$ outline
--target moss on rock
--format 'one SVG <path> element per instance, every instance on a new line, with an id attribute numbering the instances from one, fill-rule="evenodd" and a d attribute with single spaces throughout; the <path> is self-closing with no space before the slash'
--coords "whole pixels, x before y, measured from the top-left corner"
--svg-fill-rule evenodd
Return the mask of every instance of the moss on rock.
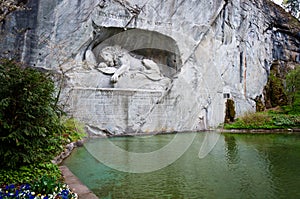
<path id="1" fill-rule="evenodd" d="M 225 116 L 224 123 L 230 123 L 234 121 L 235 115 L 236 114 L 235 109 L 235 105 L 233 100 L 231 99 L 227 99 L 226 104 Z"/>
<path id="2" fill-rule="evenodd" d="M 287 99 L 287 95 L 286 95 L 283 83 L 283 79 L 280 74 L 280 66 L 278 62 L 274 62 L 271 67 L 270 74 L 268 81 L 264 89 L 265 104 L 266 108 L 272 108 L 278 106 L 282 106 L 287 105 L 288 100 Z"/>

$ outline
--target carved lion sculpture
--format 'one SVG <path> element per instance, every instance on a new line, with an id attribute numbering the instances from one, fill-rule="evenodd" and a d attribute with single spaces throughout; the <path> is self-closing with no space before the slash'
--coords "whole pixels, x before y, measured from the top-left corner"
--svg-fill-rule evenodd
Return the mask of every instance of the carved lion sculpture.
<path id="1" fill-rule="evenodd" d="M 98 64 L 98 69 L 103 72 L 105 70 L 110 71 L 110 73 L 114 75 L 110 78 L 112 82 L 117 82 L 120 76 L 124 74 L 125 72 L 130 71 L 138 71 L 142 72 L 146 74 L 150 74 L 154 77 L 162 77 L 160 70 L 157 64 L 153 61 L 149 59 L 142 59 L 142 60 L 135 58 L 129 54 L 129 52 L 125 49 L 124 49 L 119 46 L 110 46 L 103 48 L 100 53 L 101 57 L 103 58 L 105 62 L 102 62 Z"/>

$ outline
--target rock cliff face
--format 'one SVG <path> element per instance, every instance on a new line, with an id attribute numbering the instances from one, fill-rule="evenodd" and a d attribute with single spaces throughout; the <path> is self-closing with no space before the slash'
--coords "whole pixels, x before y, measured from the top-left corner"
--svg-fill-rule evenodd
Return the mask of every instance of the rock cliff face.
<path id="1" fill-rule="evenodd" d="M 283 68 L 300 62 L 300 26 L 298 21 L 285 12 L 278 6 L 267 0 L 140 0 L 60 0 L 53 1 L 43 0 L 30 0 L 29 4 L 30 10 L 13 14 L 2 26 L 2 44 L 0 48 L 2 55 L 11 56 L 15 55 L 22 61 L 35 66 L 57 71 L 61 73 L 63 90 L 61 100 L 70 114 L 86 122 L 89 129 L 96 133 L 103 131 L 111 133 L 140 132 L 156 132 L 202 130 L 215 126 L 224 121 L 226 99 L 230 98 L 234 99 L 237 116 L 249 111 L 255 111 L 255 98 L 263 93 L 272 62 L 277 59 Z M 114 48 L 112 62 L 105 59 L 106 47 Z"/>

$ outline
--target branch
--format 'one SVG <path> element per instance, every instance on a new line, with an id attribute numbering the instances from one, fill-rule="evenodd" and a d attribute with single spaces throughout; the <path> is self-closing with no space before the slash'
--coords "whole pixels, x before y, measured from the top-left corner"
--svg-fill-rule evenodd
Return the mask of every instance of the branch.
<path id="1" fill-rule="evenodd" d="M 25 10 L 26 9 L 25 5 L 27 2 L 27 0 L 0 0 L 0 23 L 3 23 L 9 14 L 15 11 Z"/>

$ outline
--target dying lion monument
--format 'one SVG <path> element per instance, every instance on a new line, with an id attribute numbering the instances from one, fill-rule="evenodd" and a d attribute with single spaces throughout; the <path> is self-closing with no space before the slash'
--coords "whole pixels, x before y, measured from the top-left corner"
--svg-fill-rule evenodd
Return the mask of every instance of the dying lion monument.
<path id="1" fill-rule="evenodd" d="M 103 58 L 104 62 L 100 62 L 97 67 L 98 70 L 104 73 L 109 74 L 113 74 L 110 80 L 114 83 L 118 82 L 119 78 L 123 75 L 128 72 L 133 72 L 142 74 L 149 79 L 153 81 L 158 81 L 164 78 L 160 71 L 159 66 L 153 61 L 149 59 L 138 59 L 130 55 L 127 50 L 118 46 L 109 46 L 104 48 L 100 52 L 100 56 Z"/>

